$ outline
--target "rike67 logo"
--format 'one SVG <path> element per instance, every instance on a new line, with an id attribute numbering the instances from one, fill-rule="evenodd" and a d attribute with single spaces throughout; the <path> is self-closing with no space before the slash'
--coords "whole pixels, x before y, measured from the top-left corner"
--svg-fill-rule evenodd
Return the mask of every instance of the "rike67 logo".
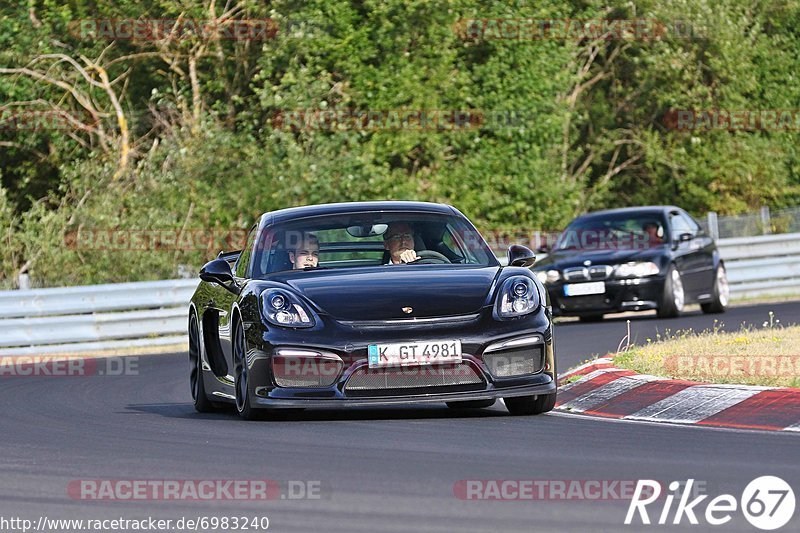
<path id="1" fill-rule="evenodd" d="M 663 506 L 657 520 L 657 524 L 662 525 L 669 523 L 679 525 L 685 517 L 691 525 L 699 525 L 698 515 L 710 525 L 716 526 L 723 525 L 731 521 L 738 508 L 750 524 L 761 530 L 775 530 L 787 524 L 793 518 L 796 502 L 794 492 L 789 484 L 779 477 L 771 476 L 763 476 L 753 480 L 747 485 L 738 501 L 733 495 L 725 494 L 719 495 L 708 501 L 703 513 L 701 504 L 709 495 L 700 495 L 690 500 L 694 479 L 689 479 L 684 483 L 674 481 L 669 484 L 669 492 L 663 500 Z M 661 499 L 662 485 L 656 480 L 639 480 L 624 522 L 627 525 L 637 522 L 636 517 L 645 525 L 652 524 L 648 506 Z M 676 498 L 678 502 L 673 512 L 672 507 Z M 657 511 L 657 504 L 650 511 Z"/>

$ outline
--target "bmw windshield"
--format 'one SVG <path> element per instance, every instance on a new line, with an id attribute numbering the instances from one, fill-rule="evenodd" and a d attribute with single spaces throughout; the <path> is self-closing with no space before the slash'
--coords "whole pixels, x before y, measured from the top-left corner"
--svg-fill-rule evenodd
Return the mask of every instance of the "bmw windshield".
<path id="1" fill-rule="evenodd" d="M 659 213 L 644 213 L 627 213 L 607 214 L 583 217 L 577 219 L 560 235 L 554 250 L 639 250 L 653 247 L 666 243 L 668 238 L 665 229 L 664 217 Z"/>

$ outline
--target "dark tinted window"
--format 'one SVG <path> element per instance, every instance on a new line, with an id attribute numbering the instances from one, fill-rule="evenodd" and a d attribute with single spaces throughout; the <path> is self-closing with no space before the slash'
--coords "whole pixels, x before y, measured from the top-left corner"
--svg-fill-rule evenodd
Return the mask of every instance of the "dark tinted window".
<path id="1" fill-rule="evenodd" d="M 701 233 L 702 231 L 699 225 L 693 218 L 686 213 L 682 213 L 683 218 L 684 218 L 691 229 L 692 234 L 696 234 Z"/>
<path id="2" fill-rule="evenodd" d="M 670 223 L 673 239 L 677 239 L 681 234 L 688 233 L 692 234 L 696 233 L 685 216 L 679 212 L 672 212 L 670 215 Z"/>
<path id="3" fill-rule="evenodd" d="M 257 226 L 254 226 L 248 235 L 246 244 L 239 257 L 236 263 L 234 272 L 237 277 L 243 278 L 247 277 L 247 269 L 249 265 L 251 255 L 257 231 Z"/>
<path id="4" fill-rule="evenodd" d="M 658 212 L 650 212 L 634 213 L 626 212 L 591 215 L 578 218 L 559 236 L 555 249 L 562 250 L 574 249 L 587 250 L 595 250 L 640 249 L 663 244 L 666 240 L 663 215 Z"/>
<path id="5" fill-rule="evenodd" d="M 293 269 L 290 258 L 299 243 L 306 242 L 309 236 L 315 237 L 319 244 L 319 262 L 317 268 L 349 268 L 372 267 L 386 265 L 389 257 L 384 244 L 384 235 L 399 223 L 404 227 L 399 237 L 417 252 L 432 251 L 447 257 L 451 264 L 493 266 L 498 264 L 491 250 L 475 229 L 464 218 L 452 215 L 412 212 L 356 212 L 350 213 L 309 217 L 273 225 L 266 230 L 267 234 L 257 242 L 254 248 L 255 261 L 252 278 L 262 278 L 272 273 Z M 406 266 L 423 268 L 436 265 L 412 263 Z"/>

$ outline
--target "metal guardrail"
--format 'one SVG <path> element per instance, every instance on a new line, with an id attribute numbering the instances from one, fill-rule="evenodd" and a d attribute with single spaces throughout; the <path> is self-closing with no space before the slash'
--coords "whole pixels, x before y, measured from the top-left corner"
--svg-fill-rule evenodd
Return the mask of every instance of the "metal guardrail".
<path id="1" fill-rule="evenodd" d="M 198 283 L 196 279 L 174 280 L 0 292 L 0 355 L 35 355 L 67 352 L 71 353 L 137 346 L 153 346 L 186 342 L 186 327 L 188 315 L 188 303 Z M 794 233 L 719 240 L 717 244 L 726 265 L 733 299 L 776 294 L 800 294 L 800 233 Z"/>
<path id="2" fill-rule="evenodd" d="M 759 236 L 771 234 L 792 233 L 800 231 L 800 207 L 795 207 L 773 210 L 768 207 L 764 206 L 757 211 L 735 215 L 719 215 L 715 212 L 708 212 L 704 218 L 698 221 L 705 231 L 716 239 L 722 239 Z"/>
<path id="3" fill-rule="evenodd" d="M 755 237 L 744 237 L 718 240 L 717 244 L 726 266 L 732 298 L 745 298 L 769 295 L 800 295 L 800 233 L 788 233 Z"/>
<path id="4" fill-rule="evenodd" d="M 90 351 L 186 342 L 188 303 L 198 283 L 196 278 L 151 282 L 141 282 L 0 292 L 0 355 L 35 355 L 53 353 Z"/>
<path id="5" fill-rule="evenodd" d="M 64 315 L 175 306 L 186 306 L 198 283 L 198 279 L 180 279 L 151 282 L 139 282 L 39 289 L 21 291 L 17 290 L 0 292 L 0 320 L 10 318 Z M 4 345 L 1 337 L 0 346 Z"/>

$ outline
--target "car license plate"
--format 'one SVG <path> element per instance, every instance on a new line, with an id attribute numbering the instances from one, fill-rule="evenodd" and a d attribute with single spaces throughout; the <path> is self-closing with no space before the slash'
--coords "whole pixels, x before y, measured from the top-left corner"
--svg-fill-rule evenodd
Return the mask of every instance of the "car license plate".
<path id="1" fill-rule="evenodd" d="M 581 296 L 586 295 L 601 294 L 605 293 L 605 282 L 599 281 L 600 282 L 595 282 L 572 284 L 568 284 L 564 285 L 564 292 L 565 296 Z"/>
<path id="2" fill-rule="evenodd" d="M 461 340 L 446 340 L 442 341 L 415 342 L 384 344 L 374 344 L 368 345 L 368 368 L 378 368 L 382 367 L 424 365 L 443 363 L 462 362 Z"/>

